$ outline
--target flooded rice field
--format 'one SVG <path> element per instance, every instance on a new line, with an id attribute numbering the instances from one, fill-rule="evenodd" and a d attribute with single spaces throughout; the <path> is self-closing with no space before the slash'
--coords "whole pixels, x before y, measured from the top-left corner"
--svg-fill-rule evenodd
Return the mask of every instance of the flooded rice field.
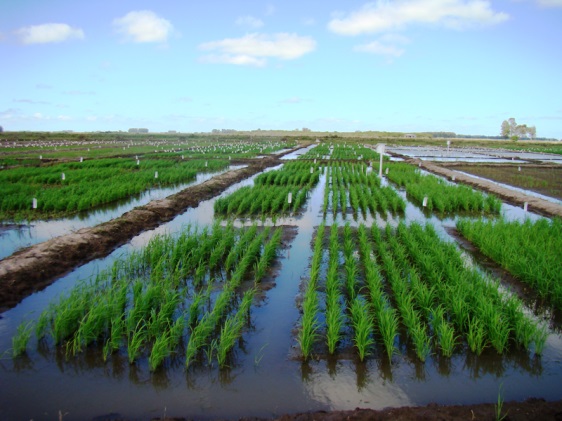
<path id="1" fill-rule="evenodd" d="M 148 190 L 133 197 L 99 207 L 93 210 L 81 212 L 75 216 L 61 219 L 42 221 L 35 221 L 24 223 L 16 223 L 0 225 L 0 260 L 23 248 L 46 241 L 52 238 L 70 233 L 86 227 L 92 227 L 120 216 L 136 207 L 144 205 L 153 200 L 161 199 L 183 190 L 188 187 L 200 184 L 219 174 L 244 167 L 231 165 L 227 170 L 210 173 L 199 173 L 194 181 L 171 187 L 156 188 Z"/>
<path id="2" fill-rule="evenodd" d="M 255 239 L 268 230 L 282 229 L 283 236 L 274 261 L 261 280 L 242 331 L 231 350 L 225 365 L 218 358 L 219 327 L 214 328 L 215 341 L 201 347 L 193 363 L 185 364 L 188 337 L 193 336 L 207 316 L 199 317 L 199 323 L 186 328 L 180 345 L 154 370 L 147 348 L 131 361 L 130 346 L 122 344 L 107 356 L 103 348 L 110 342 L 95 341 L 73 355 L 70 343 L 55 345 L 55 338 L 48 336 L 38 341 L 33 332 L 24 354 L 12 359 L 7 352 L 0 361 L 0 419 L 69 420 L 102 419 L 150 419 L 158 417 L 185 417 L 199 419 L 237 419 L 241 417 L 273 417 L 296 412 L 423 405 L 433 402 L 452 404 L 497 402 L 499 392 L 506 401 L 539 397 L 549 400 L 562 399 L 562 340 L 558 311 L 532 293 L 524 294 L 510 276 L 502 276 L 498 288 L 507 296 L 519 296 L 523 310 L 520 316 L 543 328 L 546 333 L 542 349 L 511 344 L 503 353 L 489 343 L 480 353 L 473 352 L 457 331 L 456 345 L 449 356 L 433 343 L 421 359 L 405 322 L 400 323 L 388 357 L 377 330 L 370 335 L 373 340 L 364 359 L 356 352 L 360 345 L 354 337 L 354 318 L 347 310 L 335 354 L 329 352 L 323 342 L 327 305 L 322 300 L 330 294 L 324 280 L 330 277 L 330 247 L 327 239 L 332 234 L 339 249 L 336 272 L 344 283 L 348 258 L 356 263 L 358 286 L 342 285 L 338 305 L 366 299 L 366 275 L 361 275 L 369 263 L 361 249 L 347 249 L 347 231 L 359 245 L 362 229 L 368 228 L 367 243 L 373 248 L 372 261 L 384 265 L 375 255 L 386 251 L 398 261 L 400 245 L 392 237 L 408 239 L 404 227 L 431 224 L 436 232 L 433 241 L 457 245 L 466 268 L 472 268 L 489 284 L 489 276 L 506 273 L 481 255 L 457 242 L 456 225 L 460 217 L 477 221 L 483 214 L 466 211 L 440 213 L 430 210 L 385 175 L 377 185 L 376 169 L 363 177 L 366 165 L 348 167 L 357 181 L 364 180 L 373 193 L 380 187 L 389 206 L 368 211 L 366 202 L 351 193 L 347 200 L 336 190 L 337 170 L 344 174 L 347 167 L 305 163 L 295 170 L 315 176 L 301 209 L 267 217 L 241 213 L 243 199 L 235 206 L 239 215 L 217 219 L 218 201 L 230 198 L 234 192 L 268 183 L 264 191 L 277 189 L 273 176 L 259 175 L 227 188 L 220 196 L 203 202 L 156 229 L 142 233 L 104 258 L 87 263 L 0 315 L 0 353 L 10 349 L 21 322 L 36 320 L 83 280 L 95 284 L 105 270 L 117 272 L 115 262 L 121 262 L 151 244 L 151 238 L 168 235 L 176 239 L 188 230 L 228 230 L 229 225 L 250 230 L 256 225 Z M 303 358 L 303 331 L 307 312 L 307 291 L 318 268 L 317 294 L 320 299 L 317 326 L 309 358 Z M 545 218 L 504 203 L 497 214 L 485 214 L 483 218 L 534 223 Z M 211 291 L 206 299 L 217 304 L 221 286 L 237 276 L 221 269 L 202 276 Z M 389 270 L 385 265 L 382 291 L 387 308 L 399 308 Z M 241 279 L 240 289 L 250 290 L 252 270 Z M 275 174 L 292 163 L 288 159 L 284 165 L 268 169 L 265 173 Z M 325 227 L 324 243 L 316 247 L 320 226 Z M 132 283 L 144 276 L 144 268 L 130 277 Z M 235 318 L 236 308 L 230 310 L 225 319 Z M 401 277 L 414 276 L 406 268 Z M 424 323 L 431 327 L 433 314 Z M 291 200 L 297 200 L 298 193 L 292 193 Z M 12 242 L 2 235 L 0 242 Z M 118 275 L 108 275 L 113 283 Z M 480 153 L 470 157 L 479 160 Z M 397 203 L 394 211 L 389 203 Z"/>

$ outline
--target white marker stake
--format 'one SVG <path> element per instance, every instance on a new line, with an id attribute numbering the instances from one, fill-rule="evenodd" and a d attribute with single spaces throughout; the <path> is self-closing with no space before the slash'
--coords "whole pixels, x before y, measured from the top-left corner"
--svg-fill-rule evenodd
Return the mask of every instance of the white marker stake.
<path id="1" fill-rule="evenodd" d="M 290 191 L 288 194 L 288 203 L 291 204 L 292 202 L 292 194 Z"/>
<path id="2" fill-rule="evenodd" d="M 423 204 L 422 202 L 423 207 L 427 207 L 428 198 L 426 195 L 423 199 Z"/>
<path id="3" fill-rule="evenodd" d="M 314 170 L 313 167 L 310 167 L 310 174 L 313 174 Z"/>
<path id="4" fill-rule="evenodd" d="M 137 158 L 136 163 L 137 166 L 140 165 L 140 160 L 138 159 Z"/>
<path id="5" fill-rule="evenodd" d="M 32 200 L 32 209 L 37 209 L 37 200 L 38 199 L 34 198 Z"/>
<path id="6" fill-rule="evenodd" d="M 40 155 L 39 158 L 41 161 L 43 159 L 42 155 Z"/>
<path id="7" fill-rule="evenodd" d="M 382 178 L 382 173 L 383 157 L 385 146 L 384 144 L 381 144 L 377 146 L 377 151 L 380 155 L 380 160 L 379 173 L 379 177 Z"/>
<path id="8" fill-rule="evenodd" d="M 453 183 L 454 182 L 456 178 L 455 177 L 453 174 L 452 179 Z"/>
<path id="9" fill-rule="evenodd" d="M 80 157 L 80 161 L 82 164 L 83 160 L 83 157 Z"/>
<path id="10" fill-rule="evenodd" d="M 385 174 L 388 175 L 389 171 L 389 170 L 388 166 L 385 171 Z"/>
<path id="11" fill-rule="evenodd" d="M 159 178 L 158 177 L 158 171 L 155 171 L 155 179 Z"/>
<path id="12" fill-rule="evenodd" d="M 524 202 L 523 209 L 526 213 L 528 210 L 528 202 Z"/>
<path id="13" fill-rule="evenodd" d="M 64 180 L 65 180 L 65 173 L 62 173 L 61 175 L 61 179 Z"/>
<path id="14" fill-rule="evenodd" d="M 205 167 L 209 166 L 208 165 L 208 161 L 205 162 Z"/>
<path id="15" fill-rule="evenodd" d="M 518 169 L 519 173 L 521 171 L 521 167 L 519 165 Z"/>

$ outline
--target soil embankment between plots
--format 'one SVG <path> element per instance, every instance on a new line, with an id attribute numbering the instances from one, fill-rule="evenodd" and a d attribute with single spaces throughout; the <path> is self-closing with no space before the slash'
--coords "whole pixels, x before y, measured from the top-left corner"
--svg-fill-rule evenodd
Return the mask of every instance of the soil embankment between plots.
<path id="1" fill-rule="evenodd" d="M 15 306 L 25 297 L 48 286 L 58 277 L 89 261 L 107 256 L 118 247 L 128 242 L 135 236 L 169 221 L 189 208 L 198 206 L 200 202 L 215 197 L 232 185 L 260 172 L 269 167 L 280 164 L 279 155 L 254 161 L 246 167 L 219 175 L 203 183 L 183 190 L 164 199 L 152 201 L 146 205 L 138 207 L 112 220 L 90 228 L 81 229 L 73 233 L 54 238 L 19 251 L 0 261 L 0 313 Z"/>
<path id="2" fill-rule="evenodd" d="M 438 165 L 433 162 L 418 160 L 420 159 L 408 159 L 405 161 L 435 174 L 443 176 L 450 180 L 454 177 L 456 182 L 462 183 L 495 195 L 505 201 L 511 204 L 522 207 L 526 201 L 528 205 L 528 211 L 534 212 L 549 217 L 562 217 L 562 205 L 557 204 L 549 201 L 500 186 L 492 182 L 467 175 Z"/>

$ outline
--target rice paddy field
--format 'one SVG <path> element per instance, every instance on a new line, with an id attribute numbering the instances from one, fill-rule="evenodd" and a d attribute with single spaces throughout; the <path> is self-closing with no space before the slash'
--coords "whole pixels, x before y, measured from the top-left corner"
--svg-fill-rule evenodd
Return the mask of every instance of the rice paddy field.
<path id="1" fill-rule="evenodd" d="M 377 154 L 374 141 L 300 141 L 277 138 L 153 138 L 149 139 L 48 141 L 2 142 L 0 246 L 9 260 L 17 234 L 43 223 L 54 232 L 78 214 L 95 225 L 89 214 L 115 215 L 114 203 L 137 199 L 144 192 L 187 187 L 205 173 L 209 178 L 268 157 L 277 161 L 262 172 L 229 186 L 218 196 L 205 200 L 158 227 L 141 233 L 108 255 L 83 264 L 0 314 L 0 420 L 148 419 L 170 417 L 209 419 L 270 418 L 302 412 L 414 406 L 435 402 L 444 405 L 522 401 L 531 397 L 562 400 L 562 219 L 536 215 L 486 193 L 423 171 L 416 165 Z"/>

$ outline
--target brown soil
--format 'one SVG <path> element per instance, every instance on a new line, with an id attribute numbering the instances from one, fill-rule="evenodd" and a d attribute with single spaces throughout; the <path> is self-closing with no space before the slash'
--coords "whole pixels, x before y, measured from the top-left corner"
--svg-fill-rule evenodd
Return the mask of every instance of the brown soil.
<path id="1" fill-rule="evenodd" d="M 406 162 L 408 162 L 430 172 L 443 176 L 450 180 L 455 176 L 455 181 L 468 185 L 495 195 L 503 200 L 516 206 L 522 206 L 526 201 L 528 204 L 528 210 L 546 216 L 551 217 L 555 216 L 562 217 L 562 205 L 512 190 L 498 185 L 489 181 L 479 179 L 445 168 L 433 162 L 418 160 L 420 159 L 407 159 Z"/>
<path id="2" fill-rule="evenodd" d="M 191 187 L 161 200 L 156 200 L 127 212 L 120 217 L 94 227 L 81 229 L 73 233 L 55 238 L 19 251 L 0 262 L 0 313 L 15 306 L 25 297 L 48 286 L 58 277 L 87 262 L 106 256 L 118 247 L 126 243 L 143 231 L 153 229 L 180 214 L 190 207 L 197 207 L 200 201 L 207 200 L 219 194 L 232 185 L 280 162 L 277 156 L 253 161 L 248 167 L 225 173 L 215 177 L 199 185 Z"/>
<path id="3" fill-rule="evenodd" d="M 489 420 L 502 419 L 506 421 L 521 421 L 525 420 L 538 421 L 562 421 L 562 401 L 548 402 L 542 399 L 531 398 L 523 402 L 509 402 L 502 405 L 500 417 L 496 413 L 496 405 L 492 404 L 458 405 L 445 406 L 436 404 L 418 407 L 411 407 L 389 408 L 381 410 L 362 409 L 358 408 L 350 411 L 323 411 L 289 414 L 274 418 L 241 418 L 242 421 L 275 420 L 280 421 L 315 421 L 319 420 L 338 421 L 371 421 L 394 420 L 398 421 L 407 420 L 439 420 L 443 421 L 464 420 Z M 184 421 L 190 418 L 155 418 L 154 421 Z"/>

